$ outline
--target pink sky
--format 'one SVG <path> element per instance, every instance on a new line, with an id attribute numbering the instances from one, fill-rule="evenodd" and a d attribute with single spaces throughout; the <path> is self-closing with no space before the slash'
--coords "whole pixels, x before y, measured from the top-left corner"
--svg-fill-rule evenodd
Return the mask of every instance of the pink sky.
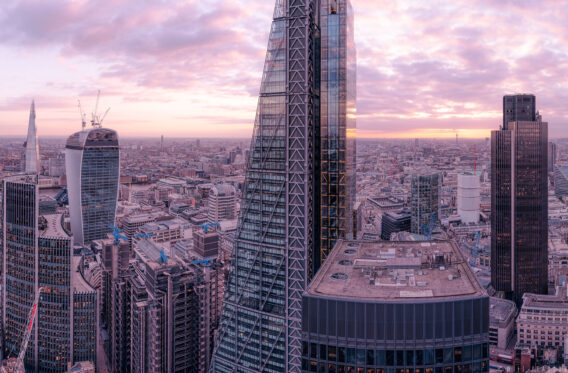
<path id="1" fill-rule="evenodd" d="M 76 99 L 81 98 L 84 109 L 91 113 L 98 88 L 102 91 L 100 110 L 112 107 L 104 123 L 124 136 L 208 137 L 250 137 L 274 2 L 269 0 L 2 0 L 0 7 L 0 135 L 25 135 L 30 101 L 36 99 L 38 135 L 68 135 L 81 128 Z M 568 5 L 562 0 L 352 0 L 356 15 L 356 40 L 358 48 L 358 137 L 450 137 L 485 137 L 500 125 L 502 94 L 528 91 L 537 95 L 537 106 L 550 126 L 550 137 L 568 137 L 568 25 Z"/>

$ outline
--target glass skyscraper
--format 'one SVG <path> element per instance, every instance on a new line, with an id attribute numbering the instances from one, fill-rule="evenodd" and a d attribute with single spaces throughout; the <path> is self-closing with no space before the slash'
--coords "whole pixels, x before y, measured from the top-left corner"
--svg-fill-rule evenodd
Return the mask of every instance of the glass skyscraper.
<path id="1" fill-rule="evenodd" d="M 10 177 L 3 180 L 4 221 L 3 264 L 2 320 L 3 332 L 3 357 L 17 356 L 20 351 L 24 332 L 27 328 L 28 315 L 38 289 L 43 288 L 37 310 L 37 317 L 34 324 L 24 361 L 27 371 L 40 372 L 67 372 L 67 363 L 88 360 L 95 362 L 96 358 L 97 313 L 97 292 L 87 283 L 78 270 L 80 257 L 74 257 L 72 249 L 73 239 L 63 226 L 63 215 L 51 214 L 39 215 L 39 195 L 38 176 L 29 174 Z"/>
<path id="2" fill-rule="evenodd" d="M 548 236 L 548 190 L 547 163 L 548 124 L 538 119 L 537 121 L 517 120 L 508 123 L 506 129 L 492 131 L 491 162 L 492 197 L 491 216 L 492 245 L 491 254 L 491 274 L 493 288 L 520 305 L 522 301 L 522 296 L 525 292 L 546 294 L 548 290 L 548 256 L 547 252 Z M 534 105 L 527 115 L 533 117 L 530 111 L 534 112 Z M 508 110 L 504 99 L 504 112 Z M 534 104 L 534 96 L 530 96 Z"/>
<path id="3" fill-rule="evenodd" d="M 321 235 L 320 252 L 314 255 L 314 274 L 325 259 L 338 239 L 353 239 L 353 208 L 355 201 L 355 179 L 356 81 L 356 51 L 354 39 L 353 11 L 349 1 L 341 0 L 321 0 L 320 17 L 321 43 L 321 118 Z"/>
<path id="4" fill-rule="evenodd" d="M 355 58 L 351 8 L 348 1 L 290 0 L 277 0 L 270 34 L 259 99 L 233 256 L 233 267 L 228 280 L 218 336 L 211 367 L 213 372 L 300 372 L 302 355 L 301 342 L 302 293 L 336 239 L 347 236 L 352 230 L 352 210 L 355 188 L 353 174 L 355 158 Z"/>
<path id="5" fill-rule="evenodd" d="M 109 129 L 95 127 L 72 134 L 68 139 L 66 146 L 66 167 L 71 227 L 76 243 L 83 244 L 98 239 L 106 238 L 106 234 L 110 232 L 109 226 L 114 224 L 118 196 L 119 178 L 119 146 L 117 133 Z"/>

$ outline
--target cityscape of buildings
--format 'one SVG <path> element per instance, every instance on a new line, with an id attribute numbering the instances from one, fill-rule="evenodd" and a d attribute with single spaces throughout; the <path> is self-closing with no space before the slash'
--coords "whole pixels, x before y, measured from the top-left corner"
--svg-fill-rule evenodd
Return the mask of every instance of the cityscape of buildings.
<path id="1" fill-rule="evenodd" d="M 503 121 L 485 139 L 424 139 L 398 140 L 356 139 L 356 59 L 353 10 L 349 0 L 276 0 L 252 139 L 124 138 L 95 112 L 89 124 L 83 119 L 80 131 L 65 138 L 38 138 L 37 107 L 32 100 L 26 138 L 0 138 L 1 343 L 0 372 L 203 373 L 232 372 L 423 373 L 545 372 L 568 362 L 568 139 L 551 140 L 535 94 L 502 94 Z"/>

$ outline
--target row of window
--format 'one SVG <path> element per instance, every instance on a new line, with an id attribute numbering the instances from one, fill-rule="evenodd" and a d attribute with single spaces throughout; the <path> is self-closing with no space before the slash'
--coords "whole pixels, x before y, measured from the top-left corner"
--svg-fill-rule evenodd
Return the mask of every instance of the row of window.
<path id="1" fill-rule="evenodd" d="M 461 363 L 488 358 L 488 343 L 456 347 L 418 350 L 376 350 L 360 349 L 344 347 L 330 346 L 322 344 L 303 342 L 303 356 L 306 358 L 324 360 L 328 362 L 335 362 L 362 365 L 374 365 L 383 367 L 396 366 L 414 366 Z"/>
<path id="2" fill-rule="evenodd" d="M 452 366 L 447 366 L 431 368 L 418 368 L 414 369 L 406 368 L 368 368 L 362 367 L 328 363 L 319 363 L 315 361 L 309 361 L 303 358 L 302 365 L 302 370 L 305 372 L 330 373 L 485 373 L 489 371 L 488 362 L 484 361 L 471 364 L 459 364 Z"/>

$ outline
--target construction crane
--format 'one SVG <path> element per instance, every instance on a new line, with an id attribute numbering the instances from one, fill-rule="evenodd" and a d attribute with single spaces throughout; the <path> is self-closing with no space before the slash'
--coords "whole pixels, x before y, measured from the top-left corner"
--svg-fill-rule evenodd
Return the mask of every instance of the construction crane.
<path id="1" fill-rule="evenodd" d="M 36 292 L 34 302 L 28 314 L 27 327 L 24 333 L 18 356 L 16 360 L 16 365 L 23 373 L 24 369 L 24 359 L 27 349 L 31 335 L 35 319 L 37 315 L 37 312 L 40 296 L 44 288 L 40 287 Z"/>
<path id="2" fill-rule="evenodd" d="M 201 228 L 203 229 L 204 233 L 208 233 L 209 228 L 215 226 L 220 227 L 220 224 L 217 222 L 213 222 L 215 223 L 205 223 L 200 225 Z"/>
<path id="3" fill-rule="evenodd" d="M 78 100 L 78 104 L 79 112 L 81 117 L 81 121 L 82 129 L 84 130 L 86 127 L 86 115 L 83 110 L 82 107 L 80 100 Z"/>
<path id="4" fill-rule="evenodd" d="M 423 223 L 422 226 L 422 230 L 425 237 L 427 241 L 428 241 L 432 239 L 432 232 L 434 227 L 435 221 L 435 214 L 432 214 L 430 217 L 430 221 L 428 226 L 425 226 L 427 225 Z"/>
<path id="5" fill-rule="evenodd" d="M 113 230 L 112 235 L 113 235 L 115 240 L 113 244 L 118 245 L 121 238 L 122 239 L 128 242 L 128 238 L 120 233 L 121 232 L 119 228 L 112 225 L 110 225 L 109 228 Z"/>
<path id="6" fill-rule="evenodd" d="M 96 128 L 101 128 L 102 123 L 104 119 L 110 110 L 110 108 L 108 108 L 102 116 L 98 114 L 98 109 L 100 97 L 100 90 L 98 90 L 97 95 L 95 106 L 94 110 L 91 115 L 91 125 Z"/>
<path id="7" fill-rule="evenodd" d="M 193 261 L 192 264 L 196 265 L 201 264 L 205 264 L 205 267 L 210 267 L 212 264 L 217 259 L 213 258 L 209 258 L 211 259 L 202 259 Z"/>

